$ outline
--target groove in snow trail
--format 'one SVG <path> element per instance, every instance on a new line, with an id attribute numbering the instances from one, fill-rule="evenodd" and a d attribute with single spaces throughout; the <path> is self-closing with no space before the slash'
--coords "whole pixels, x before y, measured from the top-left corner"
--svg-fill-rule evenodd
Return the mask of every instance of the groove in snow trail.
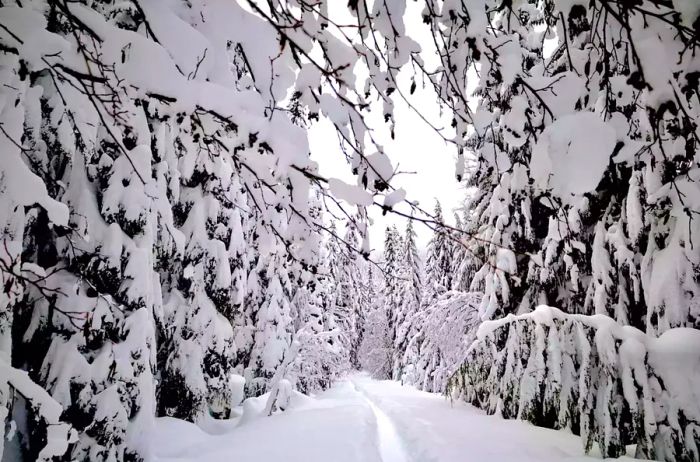
<path id="1" fill-rule="evenodd" d="M 409 462 L 410 460 L 406 452 L 404 444 L 389 416 L 379 408 L 357 385 L 353 384 L 355 388 L 368 404 L 374 415 L 376 420 L 378 445 L 382 462 Z"/>

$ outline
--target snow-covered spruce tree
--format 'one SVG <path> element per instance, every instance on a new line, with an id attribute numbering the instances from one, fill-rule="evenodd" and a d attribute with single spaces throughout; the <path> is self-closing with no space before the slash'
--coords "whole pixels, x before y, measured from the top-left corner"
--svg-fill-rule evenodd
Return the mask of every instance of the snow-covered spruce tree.
<path id="1" fill-rule="evenodd" d="M 498 2 L 487 2 L 488 6 L 471 6 L 450 24 L 450 30 L 458 31 L 468 45 L 463 52 L 467 54 L 466 66 L 479 64 L 479 79 L 475 92 L 479 102 L 471 124 L 472 131 L 468 139 L 469 149 L 475 153 L 479 163 L 468 179 L 472 192 L 465 229 L 476 243 L 467 245 L 481 265 L 471 281 L 471 289 L 484 292 L 481 311 L 485 318 L 498 317 L 516 310 L 522 296 L 524 276 L 528 262 L 527 253 L 533 251 L 532 230 L 537 211 L 531 212 L 533 199 L 530 188 L 528 168 L 532 147 L 543 127 L 544 110 L 538 104 L 538 95 L 533 92 L 525 77 L 541 68 L 543 33 L 539 31 L 543 16 L 535 4 L 520 1 L 506 8 L 499 8 Z M 465 17 L 474 14 L 468 31 L 461 27 Z M 491 6 L 499 11 L 490 11 Z"/>
<path id="2" fill-rule="evenodd" d="M 230 390 L 228 380 L 234 360 L 232 323 L 239 306 L 244 280 L 241 273 L 242 219 L 239 209 L 231 206 L 234 202 L 239 207 L 245 203 L 240 193 L 240 179 L 232 164 L 222 158 L 220 147 L 210 147 L 207 156 L 199 149 L 197 139 L 208 139 L 206 134 L 194 120 L 189 127 L 181 125 L 178 137 L 163 136 L 157 141 L 164 157 L 174 165 L 188 165 L 180 171 L 180 183 L 171 195 L 179 201 L 173 207 L 174 224 L 184 236 L 186 244 L 181 259 L 168 254 L 160 255 L 162 290 L 165 296 L 162 318 L 158 317 L 159 333 L 160 386 L 158 392 L 159 413 L 194 420 L 208 411 L 217 416 L 227 416 Z M 154 120 L 161 133 L 173 133 L 166 127 Z"/>
<path id="3" fill-rule="evenodd" d="M 467 268 L 462 268 L 465 261 L 472 257 L 469 253 L 470 250 L 465 243 L 464 236 L 465 233 L 463 220 L 457 211 L 454 215 L 455 221 L 454 230 L 452 230 L 452 238 L 451 243 L 452 247 L 450 263 L 451 263 L 452 287 L 453 290 L 467 290 L 469 285 L 466 281 L 471 281 L 473 275 L 470 275 Z"/>
<path id="4" fill-rule="evenodd" d="M 68 224 L 68 209 L 49 195 L 46 186 L 21 160 L 21 150 L 12 144 L 12 140 L 21 138 L 23 104 L 10 105 L 4 104 L 0 107 L 0 119 L 5 137 L 0 137 L 0 176 L 3 189 L 0 205 L 0 272 L 2 287 L 0 294 L 0 421 L 3 426 L 3 434 L 0 440 L 0 455 L 10 460 L 20 460 L 27 451 L 29 435 L 21 425 L 17 425 L 14 439 L 6 438 L 7 430 L 13 421 L 23 422 L 22 417 L 30 417 L 37 422 L 37 429 L 31 437 L 37 445 L 31 448 L 33 460 L 48 461 L 63 455 L 67 447 L 77 439 L 77 434 L 71 426 L 61 420 L 62 406 L 33 379 L 21 366 L 22 361 L 18 359 L 14 340 L 18 334 L 16 315 L 27 306 L 27 290 L 47 275 L 41 266 L 22 260 L 24 227 L 29 214 L 40 215 L 45 222 L 60 228 Z M 8 79 L 12 88 L 21 99 L 30 87 L 25 79 Z M 10 69 L 18 64 L 14 56 L 6 54 L 0 55 L 0 66 Z M 47 296 L 56 296 L 52 290 L 42 289 Z M 26 414 L 26 408 L 33 410 L 30 414 Z"/>
<path id="5" fill-rule="evenodd" d="M 476 216 L 478 212 L 475 208 L 477 204 L 474 199 L 479 193 L 473 188 L 468 188 L 466 195 L 465 202 L 461 209 L 461 215 L 457 213 L 455 215 L 454 246 L 452 261 L 452 268 L 451 272 L 453 276 L 453 290 L 460 291 L 469 291 L 472 282 L 476 273 L 483 264 L 483 253 L 484 247 L 478 239 L 471 239 L 470 236 L 476 236 L 478 232 Z"/>
<path id="6" fill-rule="evenodd" d="M 436 225 L 432 236 L 428 244 L 425 267 L 425 276 L 424 285 L 422 291 L 422 305 L 428 306 L 442 294 L 451 289 L 452 272 L 451 263 L 452 265 L 451 253 L 453 246 L 449 234 L 450 230 L 441 225 Z M 444 223 L 440 203 L 436 202 L 434 213 L 436 223 Z"/>
<path id="7" fill-rule="evenodd" d="M 698 105 L 696 67 L 699 59 L 695 52 L 698 46 L 697 7 L 689 7 L 684 3 L 663 6 L 643 2 L 630 8 L 623 4 L 593 4 L 586 8 L 560 8 L 569 25 L 567 32 L 573 54 L 571 60 L 553 56 L 551 62 L 581 76 L 579 86 L 583 88 L 578 109 L 596 113 L 601 136 L 597 148 L 605 153 L 589 171 L 590 186 L 597 185 L 585 202 L 567 207 L 568 198 L 564 192 L 552 187 L 551 194 L 563 204 L 556 211 L 560 215 L 574 209 L 578 216 L 568 221 L 581 223 L 579 233 L 591 253 L 591 277 L 585 289 L 585 312 L 606 314 L 625 324 L 631 324 L 657 334 L 676 326 L 699 326 L 700 281 L 696 275 L 700 257 L 696 249 L 700 185 L 693 179 L 697 169 L 697 129 Z M 623 43 L 631 44 L 625 53 L 603 53 L 586 56 L 591 48 L 616 47 Z M 652 16 L 647 13 L 649 7 L 657 9 Z M 602 14 L 604 22 L 591 21 Z M 609 35 L 623 31 L 618 39 Z M 581 134 L 574 132 L 571 139 L 580 138 Z"/>
<path id="8" fill-rule="evenodd" d="M 329 270 L 327 257 L 323 252 L 319 259 L 315 276 L 307 278 L 306 282 L 297 290 L 293 300 L 293 306 L 296 311 L 294 341 L 298 343 L 298 352 L 290 367 L 289 375 L 298 390 L 305 393 L 328 388 L 336 377 L 347 370 L 347 355 L 340 340 L 341 333 L 335 323 L 335 318 L 332 314 L 332 294 L 334 287 Z"/>
<path id="9" fill-rule="evenodd" d="M 395 308 L 394 323 L 396 331 L 394 342 L 394 353 L 392 375 L 393 380 L 402 380 L 407 366 L 412 364 L 416 355 L 415 346 L 410 343 L 410 334 L 413 324 L 421 321 L 415 318 L 419 312 L 422 296 L 421 292 L 422 286 L 421 274 L 422 267 L 415 240 L 416 236 L 412 220 L 408 220 L 405 235 L 402 240 L 403 249 L 401 253 L 401 279 L 400 284 L 402 288 L 401 305 Z"/>
<path id="10" fill-rule="evenodd" d="M 358 236 L 358 231 L 355 224 L 351 222 L 347 224 L 345 234 L 343 238 L 344 244 L 344 249 L 342 263 L 342 268 L 345 274 L 342 281 L 342 286 L 335 286 L 340 289 L 347 301 L 351 310 L 352 329 L 341 328 L 342 335 L 346 338 L 350 366 L 354 369 L 359 370 L 360 366 L 358 355 L 359 353 L 359 346 L 362 340 L 362 332 L 364 328 L 364 309 L 361 302 L 361 263 L 359 259 L 359 254 L 354 250 L 359 247 Z"/>
<path id="11" fill-rule="evenodd" d="M 390 349 L 387 368 L 389 370 L 387 379 L 393 377 L 393 369 L 395 362 L 397 353 L 395 347 L 395 343 L 397 339 L 397 330 L 400 324 L 403 320 L 401 313 L 404 297 L 403 270 L 403 239 L 395 226 L 386 228 L 385 237 L 383 259 L 384 285 L 383 291 L 384 307 L 388 323 L 386 336 Z"/>
<path id="12" fill-rule="evenodd" d="M 259 270 L 260 253 L 262 241 L 267 235 L 257 221 L 251 220 L 244 231 L 244 239 L 248 246 L 247 257 L 244 263 L 245 287 L 242 303 L 234 319 L 233 325 L 234 333 L 234 341 L 236 349 L 235 369 L 239 375 L 243 375 L 249 364 L 254 341 L 255 326 L 254 322 L 257 309 L 262 303 L 265 284 L 265 273 Z"/>
<path id="13" fill-rule="evenodd" d="M 341 333 L 342 348 L 347 356 L 346 361 L 351 368 L 359 369 L 359 364 L 357 356 L 363 314 L 360 303 L 361 283 L 361 273 L 358 265 L 356 248 L 358 239 L 355 225 L 348 223 L 343 238 L 337 238 L 337 231 L 334 224 L 330 225 L 330 237 L 327 242 L 328 246 L 328 269 L 332 288 L 327 295 L 332 302 L 331 310 L 336 319 L 335 323 Z"/>
<path id="14" fill-rule="evenodd" d="M 391 362 L 393 358 L 393 346 L 389 334 L 389 319 L 384 300 L 384 280 L 383 273 L 378 269 L 370 265 L 367 269 L 363 283 L 362 300 L 366 315 L 362 342 L 360 346 L 361 369 L 368 371 L 374 378 L 388 379 L 391 375 Z"/>
<path id="15" fill-rule="evenodd" d="M 260 254 L 257 270 L 259 280 L 261 299 L 253 315 L 252 324 L 254 328 L 253 341 L 249 361 L 244 376 L 246 380 L 246 395 L 251 396 L 257 396 L 268 391 L 268 385 L 278 368 L 284 361 L 292 341 L 293 327 L 291 313 L 292 284 L 289 278 L 286 256 L 280 248 L 272 248 L 269 252 Z"/>
<path id="16" fill-rule="evenodd" d="M 304 265 L 291 264 L 289 270 L 291 289 L 290 311 L 291 321 L 291 343 L 284 353 L 281 364 L 276 368 L 273 376 L 267 381 L 265 390 L 270 392 L 267 406 L 269 410 L 285 408 L 289 393 L 285 388 L 292 388 L 307 393 L 326 389 L 343 373 L 348 369 L 348 352 L 345 344 L 341 339 L 345 333 L 338 327 L 333 294 L 335 286 L 330 269 L 330 261 L 327 250 L 331 247 L 330 242 L 324 242 L 322 236 L 311 233 L 307 242 L 309 253 Z M 311 217 L 323 221 L 323 213 L 317 192 L 312 198 Z M 335 235 L 330 234 L 326 237 L 327 241 L 336 241 Z"/>

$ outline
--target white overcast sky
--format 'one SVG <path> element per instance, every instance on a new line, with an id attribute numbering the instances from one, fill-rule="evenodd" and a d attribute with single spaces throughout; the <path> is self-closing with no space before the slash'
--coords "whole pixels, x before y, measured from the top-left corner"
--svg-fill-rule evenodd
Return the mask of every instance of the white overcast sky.
<path id="1" fill-rule="evenodd" d="M 375 128 L 373 135 L 380 143 L 399 171 L 412 173 L 397 175 L 392 182 L 393 187 L 404 188 L 410 201 L 418 201 L 422 208 L 432 213 L 436 199 L 440 200 L 446 222 L 453 223 L 453 210 L 462 204 L 465 196 L 463 189 L 455 178 L 456 151 L 454 147 L 446 144 L 443 139 L 404 103 L 399 95 L 394 93 L 396 129 L 394 141 L 389 135 L 389 128 L 382 120 L 381 108 L 376 110 L 367 124 Z M 338 178 L 352 184 L 357 184 L 340 149 L 335 131 L 330 121 L 323 120 L 313 125 L 310 131 L 310 145 L 313 159 L 319 164 L 320 173 L 324 176 Z M 416 107 L 436 126 L 445 127 L 445 136 L 451 136 L 450 117 L 442 117 L 432 88 L 422 89 L 421 81 L 417 80 L 418 90 L 409 97 L 410 77 L 405 70 L 399 77 L 399 86 Z M 405 219 L 392 214 L 382 216 L 381 211 L 372 206 L 369 213 L 373 223 L 370 229 L 370 243 L 373 250 L 382 251 L 385 228 L 394 224 L 403 232 L 406 225 Z M 422 44 L 430 43 L 431 38 L 426 26 L 420 23 L 420 6 L 407 1 L 407 28 L 412 38 Z M 433 232 L 420 223 L 414 223 L 419 247 L 424 248 Z M 408 212 L 409 207 L 405 206 L 400 209 Z"/>
<path id="2" fill-rule="evenodd" d="M 375 135 L 381 142 L 385 151 L 390 157 L 395 168 L 402 172 L 413 172 L 396 175 L 391 184 L 397 188 L 404 188 L 407 194 L 407 200 L 417 201 L 423 209 L 432 212 L 437 198 L 441 203 L 446 221 L 453 223 L 452 210 L 461 205 L 465 199 L 463 189 L 455 178 L 455 167 L 456 155 L 455 148 L 448 145 L 410 109 L 404 104 L 397 102 L 395 112 L 396 124 L 395 139 L 391 140 L 388 127 L 380 121 L 373 125 L 377 127 Z M 318 163 L 321 176 L 339 178 L 351 184 L 357 183 L 339 147 L 335 131 L 330 121 L 322 120 L 311 127 L 310 138 L 312 157 Z M 403 233 L 407 220 L 393 214 L 382 215 L 376 207 L 370 207 L 370 216 L 373 222 L 370 230 L 370 241 L 372 250 L 381 250 L 383 245 L 385 227 L 395 224 Z M 436 103 L 433 96 L 426 91 L 421 94 L 416 90 L 421 109 L 426 107 L 433 116 L 432 120 L 438 120 Z M 414 223 L 419 247 L 425 247 L 433 232 L 420 223 Z M 400 210 L 409 211 L 408 206 L 403 206 Z"/>

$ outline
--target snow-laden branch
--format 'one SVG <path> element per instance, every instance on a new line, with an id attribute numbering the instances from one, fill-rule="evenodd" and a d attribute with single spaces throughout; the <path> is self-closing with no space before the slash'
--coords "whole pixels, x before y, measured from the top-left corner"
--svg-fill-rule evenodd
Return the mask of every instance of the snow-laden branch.
<path id="1" fill-rule="evenodd" d="M 659 337 L 650 336 L 632 327 L 620 325 L 606 315 L 590 316 L 567 314 L 549 306 L 540 306 L 531 313 L 486 322 L 481 325 L 462 365 L 449 382 L 449 390 L 452 395 L 503 417 L 527 420 L 537 425 L 559 429 L 565 428 L 581 436 L 586 452 L 597 445 L 605 457 L 617 457 L 625 454 L 627 445 L 636 444 L 638 457 L 669 461 L 697 459 L 700 436 L 700 409 L 697 394 L 700 389 L 700 331 L 687 328 L 670 329 Z"/>

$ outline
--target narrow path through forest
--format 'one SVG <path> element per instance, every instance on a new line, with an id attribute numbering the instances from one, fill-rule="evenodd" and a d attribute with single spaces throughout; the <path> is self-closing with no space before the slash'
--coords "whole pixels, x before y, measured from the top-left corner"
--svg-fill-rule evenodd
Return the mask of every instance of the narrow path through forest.
<path id="1" fill-rule="evenodd" d="M 227 421 L 206 420 L 197 425 L 170 418 L 158 418 L 154 441 L 155 461 L 160 462 L 323 462 L 600 462 L 599 458 L 584 455 L 579 438 L 566 432 L 538 428 L 521 421 L 507 421 L 495 416 L 491 416 L 462 402 L 451 402 L 443 396 L 419 391 L 395 382 L 373 380 L 363 374 L 338 383 L 329 390 L 313 398 L 295 394 L 287 411 L 268 417 L 263 415 L 264 397 L 247 401 L 244 407 L 235 418 Z"/>

